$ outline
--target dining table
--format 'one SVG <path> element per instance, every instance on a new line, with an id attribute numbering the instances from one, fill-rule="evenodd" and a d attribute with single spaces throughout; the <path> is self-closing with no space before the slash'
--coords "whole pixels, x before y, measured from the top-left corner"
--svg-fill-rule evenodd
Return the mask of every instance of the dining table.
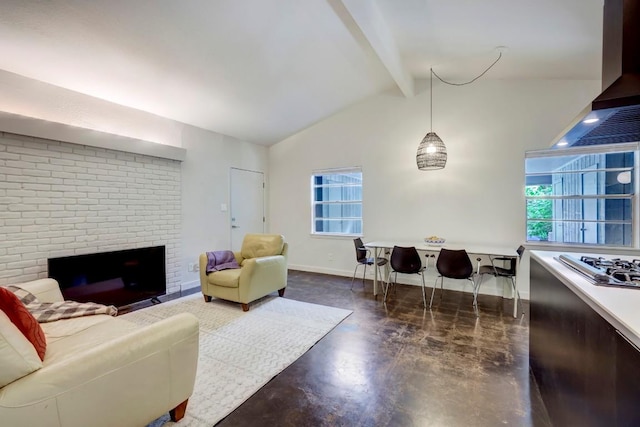
<path id="1" fill-rule="evenodd" d="M 414 247 L 420 252 L 432 253 L 437 256 L 441 249 L 459 250 L 463 249 L 470 255 L 474 255 L 494 257 L 511 257 L 518 258 L 518 254 L 515 247 L 500 245 L 457 242 L 447 242 L 440 244 L 434 244 L 423 241 L 404 241 L 380 240 L 363 243 L 364 247 L 372 250 L 374 259 L 382 257 L 383 253 L 390 253 L 394 246 L 409 247 Z M 374 269 L 373 293 L 375 297 L 379 294 L 379 286 L 378 269 Z M 513 317 L 517 317 L 518 282 L 516 274 L 514 297 Z M 428 260 L 426 265 L 428 269 Z"/>

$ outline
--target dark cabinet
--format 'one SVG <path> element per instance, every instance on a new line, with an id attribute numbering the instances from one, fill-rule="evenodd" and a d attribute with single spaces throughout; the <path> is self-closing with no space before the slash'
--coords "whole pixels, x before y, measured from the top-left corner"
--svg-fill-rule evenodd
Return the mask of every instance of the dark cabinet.
<path id="1" fill-rule="evenodd" d="M 616 337 L 616 355 L 617 365 L 616 386 L 617 404 L 618 426 L 625 427 L 635 427 L 640 426 L 640 394 L 639 390 L 640 386 L 640 351 L 622 335 L 619 332 Z"/>
<path id="2" fill-rule="evenodd" d="M 549 415 L 554 425 L 607 426 L 639 426 L 640 422 L 637 406 L 640 398 L 640 352 L 630 343 L 609 323 L 536 260 L 531 258 L 530 341 L 530 367 L 537 383 Z"/>

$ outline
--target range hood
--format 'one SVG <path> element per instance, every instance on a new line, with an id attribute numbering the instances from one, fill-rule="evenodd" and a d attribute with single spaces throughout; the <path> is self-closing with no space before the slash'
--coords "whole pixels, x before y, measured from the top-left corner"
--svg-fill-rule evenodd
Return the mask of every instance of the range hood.
<path id="1" fill-rule="evenodd" d="M 590 105 L 586 107 L 561 135 L 553 141 L 554 145 L 565 141 L 564 146 L 579 146 L 640 141 L 640 0 L 604 0 L 603 29 L 602 92 Z"/>

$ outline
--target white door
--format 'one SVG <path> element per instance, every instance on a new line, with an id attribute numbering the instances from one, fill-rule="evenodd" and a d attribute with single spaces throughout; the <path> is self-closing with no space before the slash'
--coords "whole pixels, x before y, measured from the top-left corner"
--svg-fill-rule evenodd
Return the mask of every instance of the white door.
<path id="1" fill-rule="evenodd" d="M 244 236 L 248 233 L 264 233 L 264 174 L 261 172 L 232 168 L 230 169 L 230 180 L 231 186 L 230 199 L 231 246 L 233 251 L 239 251 L 241 247 Z"/>

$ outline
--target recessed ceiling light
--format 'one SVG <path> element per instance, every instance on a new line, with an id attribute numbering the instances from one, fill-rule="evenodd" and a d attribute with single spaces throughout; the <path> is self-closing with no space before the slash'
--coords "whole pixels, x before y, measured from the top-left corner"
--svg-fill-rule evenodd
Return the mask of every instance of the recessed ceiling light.
<path id="1" fill-rule="evenodd" d="M 583 123 L 588 124 L 590 124 L 598 121 L 600 119 L 596 118 L 591 118 L 583 120 Z"/>
<path id="2" fill-rule="evenodd" d="M 557 146 L 564 146 L 568 145 L 568 142 L 566 141 L 561 141 L 557 143 Z"/>

